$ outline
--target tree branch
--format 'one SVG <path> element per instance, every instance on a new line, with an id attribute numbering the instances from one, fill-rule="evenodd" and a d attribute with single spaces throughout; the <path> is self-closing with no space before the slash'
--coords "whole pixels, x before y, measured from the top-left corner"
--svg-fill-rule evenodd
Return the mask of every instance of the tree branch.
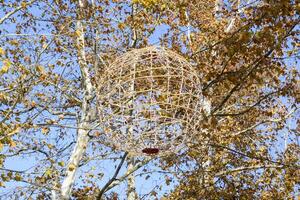
<path id="1" fill-rule="evenodd" d="M 137 164 L 132 168 L 125 173 L 124 175 L 119 178 L 114 180 L 106 189 L 105 192 L 111 189 L 122 182 L 123 181 L 129 176 L 136 171 L 149 162 L 154 158 L 146 158 L 146 159 L 142 161 Z"/>
<path id="2" fill-rule="evenodd" d="M 101 198 L 104 193 L 110 185 L 111 183 L 112 185 L 113 181 L 115 181 L 118 174 L 128 154 L 127 151 L 123 156 L 113 176 L 105 185 L 101 190 L 99 194 L 98 194 L 96 198 L 97 200 L 101 200 Z"/>
<path id="3" fill-rule="evenodd" d="M 230 174 L 239 172 L 244 171 L 251 170 L 255 170 L 263 168 L 284 168 L 284 166 L 282 165 L 256 165 L 254 166 L 246 166 L 240 167 L 233 169 L 222 171 L 216 174 L 216 176 L 222 176 Z"/>
<path id="4" fill-rule="evenodd" d="M 0 25 L 4 23 L 4 21 L 5 21 L 14 14 L 23 8 L 32 4 L 36 1 L 38 0 L 33 0 L 29 2 L 22 5 L 21 5 L 5 15 L 4 17 L 0 19 Z"/>
<path id="5" fill-rule="evenodd" d="M 78 35 L 76 39 L 76 46 L 78 50 L 78 60 L 81 72 L 83 82 L 83 86 L 84 96 L 81 107 L 82 112 L 80 121 L 78 126 L 83 128 L 87 128 L 91 126 L 90 122 L 92 110 L 91 105 L 91 100 L 93 96 L 93 88 L 90 77 L 89 70 L 86 57 L 85 49 L 84 26 L 81 20 L 77 20 L 76 27 Z M 72 186 L 75 180 L 75 174 L 78 168 L 80 160 L 81 160 L 86 150 L 89 139 L 88 132 L 89 134 L 90 130 L 82 129 L 78 129 L 78 135 L 76 144 L 70 158 L 67 168 L 66 176 L 62 184 L 61 189 L 61 193 L 62 199 L 70 199 Z M 78 12 L 77 10 L 78 19 L 81 19 L 83 17 L 84 5 L 84 0 L 79 0 L 78 3 Z"/>

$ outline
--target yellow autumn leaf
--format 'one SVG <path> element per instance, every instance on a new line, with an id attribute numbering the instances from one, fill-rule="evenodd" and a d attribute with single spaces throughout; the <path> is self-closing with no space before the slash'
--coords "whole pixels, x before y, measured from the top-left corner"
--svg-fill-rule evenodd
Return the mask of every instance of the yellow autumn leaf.
<path id="1" fill-rule="evenodd" d="M 75 165 L 74 164 L 70 164 L 68 168 L 69 171 L 73 171 L 75 169 Z"/>
<path id="2" fill-rule="evenodd" d="M 35 107 L 36 106 L 36 102 L 34 101 L 32 101 L 31 104 L 32 107 Z"/>
<path id="3" fill-rule="evenodd" d="M 9 69 L 11 66 L 11 61 L 7 59 L 6 59 L 2 61 L 3 65 L 2 63 L 2 69 L 1 67 L 0 73 L 7 73 Z"/>
<path id="4" fill-rule="evenodd" d="M 37 72 L 41 73 L 42 75 L 45 71 L 45 70 L 43 66 L 39 65 L 36 67 Z"/>
<path id="5" fill-rule="evenodd" d="M 8 71 L 9 67 L 6 65 L 4 65 L 1 69 L 0 73 L 1 72 L 2 73 L 6 73 Z"/>
<path id="6" fill-rule="evenodd" d="M 48 169 L 46 170 L 44 175 L 47 177 L 51 176 L 52 172 L 52 170 L 50 169 Z"/>
<path id="7" fill-rule="evenodd" d="M 7 98 L 7 95 L 5 93 L 1 92 L 0 93 L 0 101 L 4 102 Z"/>
<path id="8" fill-rule="evenodd" d="M 17 40 L 12 40 L 11 39 L 10 44 L 15 46 L 19 45 L 19 41 Z"/>
<path id="9" fill-rule="evenodd" d="M 22 179 L 22 177 L 18 174 L 16 174 L 14 179 L 17 181 L 21 181 Z"/>
<path id="10" fill-rule="evenodd" d="M 5 53 L 4 49 L 0 47 L 0 55 L 4 55 Z"/>
<path id="11" fill-rule="evenodd" d="M 16 145 L 16 144 L 12 139 L 9 144 L 11 148 L 12 146 L 12 148 L 17 146 Z"/>
<path id="12" fill-rule="evenodd" d="M 48 134 L 50 130 L 48 129 L 50 128 L 45 127 L 43 128 L 42 128 L 41 132 L 46 135 L 47 134 Z"/>
<path id="13" fill-rule="evenodd" d="M 119 23 L 118 26 L 119 29 L 122 30 L 126 27 L 125 23 Z"/>
<path id="14" fill-rule="evenodd" d="M 75 32 L 75 36 L 79 37 L 81 35 L 81 31 L 80 30 L 76 30 Z"/>
<path id="15" fill-rule="evenodd" d="M 59 164 L 58 165 L 62 167 L 66 166 L 64 165 L 66 164 L 62 161 L 57 163 Z"/>
<path id="16" fill-rule="evenodd" d="M 21 1 L 21 4 L 22 8 L 26 8 L 27 4 L 24 0 L 22 3 Z"/>

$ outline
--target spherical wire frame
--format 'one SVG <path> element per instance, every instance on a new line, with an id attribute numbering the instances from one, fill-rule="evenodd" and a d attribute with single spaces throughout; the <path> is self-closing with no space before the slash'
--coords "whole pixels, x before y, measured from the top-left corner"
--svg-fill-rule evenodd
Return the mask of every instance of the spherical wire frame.
<path id="1" fill-rule="evenodd" d="M 96 77 L 97 83 L 97 101 L 101 127 L 104 132 L 104 143 L 115 149 L 128 152 L 135 155 L 162 155 L 179 152 L 187 144 L 199 130 L 203 114 L 203 100 L 200 79 L 194 68 L 186 59 L 174 52 L 162 47 L 152 46 L 147 48 L 135 49 L 130 51 L 117 58 L 108 68 L 98 72 Z"/>

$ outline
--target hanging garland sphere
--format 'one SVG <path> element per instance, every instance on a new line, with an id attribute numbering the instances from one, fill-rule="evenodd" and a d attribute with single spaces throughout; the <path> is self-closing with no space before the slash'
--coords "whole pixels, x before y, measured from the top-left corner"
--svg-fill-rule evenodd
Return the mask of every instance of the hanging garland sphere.
<path id="1" fill-rule="evenodd" d="M 193 134 L 199 131 L 198 127 L 201 122 L 203 114 L 203 99 L 201 91 L 201 85 L 199 77 L 194 68 L 181 56 L 174 52 L 161 47 L 152 46 L 145 48 L 132 50 L 117 58 L 109 67 L 98 73 L 97 78 L 97 92 L 98 110 L 100 119 L 100 123 L 104 132 L 104 140 L 109 146 L 118 150 L 126 151 L 138 155 L 150 155 L 174 153 L 179 151 L 193 136 Z"/>

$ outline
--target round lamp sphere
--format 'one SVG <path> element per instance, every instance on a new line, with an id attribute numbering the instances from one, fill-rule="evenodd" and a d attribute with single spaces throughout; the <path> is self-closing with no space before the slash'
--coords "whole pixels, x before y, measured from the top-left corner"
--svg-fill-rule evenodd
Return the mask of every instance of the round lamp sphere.
<path id="1" fill-rule="evenodd" d="M 161 47 L 152 46 L 145 48 L 132 50 L 119 57 L 107 68 L 97 74 L 97 99 L 99 116 L 101 127 L 104 132 L 104 139 L 106 144 L 115 149 L 138 155 L 153 155 L 175 153 L 182 149 L 198 130 L 199 125 L 202 119 L 203 111 L 203 101 L 200 78 L 194 68 L 186 59 L 174 52 Z"/>

